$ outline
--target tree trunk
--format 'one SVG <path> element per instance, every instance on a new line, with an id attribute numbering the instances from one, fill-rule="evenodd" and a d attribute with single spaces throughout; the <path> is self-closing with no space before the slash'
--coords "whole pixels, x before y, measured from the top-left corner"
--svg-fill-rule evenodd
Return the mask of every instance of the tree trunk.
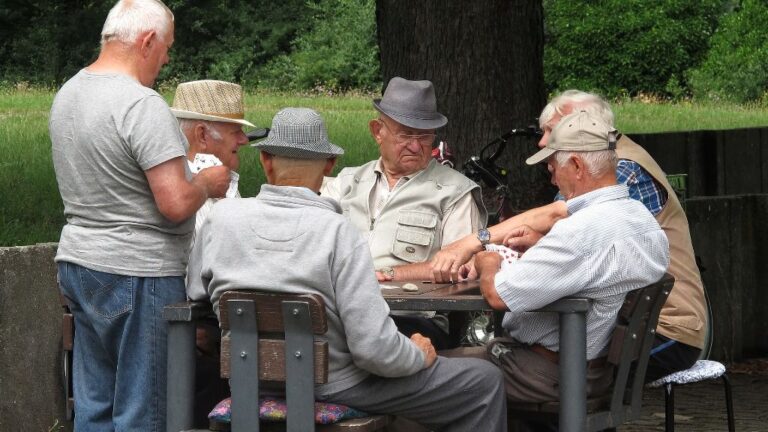
<path id="1" fill-rule="evenodd" d="M 382 73 L 385 85 L 394 75 L 410 79 L 429 79 L 435 84 L 439 110 L 449 118 L 449 124 L 438 132 L 438 139 L 448 142 L 455 154 L 458 167 L 471 155 L 476 155 L 486 143 L 512 129 L 529 125 L 539 113 L 546 101 L 543 74 L 543 8 L 540 0 L 479 0 L 473 1 L 451 0 L 377 0 L 376 11 Z M 550 201 L 553 195 L 546 168 L 525 166 L 524 160 L 537 150 L 535 138 L 517 138 L 510 141 L 496 164 L 509 169 L 508 182 L 512 192 L 512 208 L 523 209 Z"/>

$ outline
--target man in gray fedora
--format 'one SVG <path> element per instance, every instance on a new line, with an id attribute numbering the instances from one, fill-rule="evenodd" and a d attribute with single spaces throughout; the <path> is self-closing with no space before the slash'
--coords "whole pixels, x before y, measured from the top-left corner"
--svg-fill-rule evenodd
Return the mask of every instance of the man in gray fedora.
<path id="1" fill-rule="evenodd" d="M 344 213 L 368 241 L 380 281 L 431 279 L 433 275 L 428 260 L 445 245 L 483 228 L 487 220 L 487 214 L 481 200 L 479 186 L 458 172 L 433 161 L 431 154 L 436 130 L 447 125 L 448 119 L 437 111 L 434 87 L 430 81 L 414 81 L 396 77 L 391 79 L 381 99 L 374 100 L 373 105 L 380 115 L 369 122 L 369 129 L 380 150 L 380 158 L 358 167 L 349 167 L 342 170 L 336 178 L 325 185 L 322 195 L 338 200 Z M 398 325 L 407 335 L 413 327 L 423 333 L 427 333 L 440 348 L 447 348 L 447 323 L 440 315 L 429 321 L 412 317 L 397 316 Z"/>
<path id="2" fill-rule="evenodd" d="M 328 321 L 327 339 L 330 359 L 328 383 L 315 387 L 316 400 L 347 405 L 366 412 L 402 416 L 436 430 L 451 431 L 506 431 L 506 409 L 501 374 L 491 363 L 480 359 L 452 359 L 438 357 L 430 340 L 416 333 L 409 338 L 397 331 L 377 282 L 367 243 L 347 218 L 343 217 L 337 201 L 317 195 L 324 176 L 330 173 L 337 157 L 344 151 L 329 141 L 323 121 L 317 113 L 307 108 L 287 108 L 276 114 L 268 138 L 254 145 L 260 150 L 260 160 L 268 181 L 255 198 L 219 201 L 201 228 L 190 258 L 189 295 L 194 299 L 210 298 L 218 315 L 218 302 L 223 292 L 234 289 L 253 289 L 277 292 L 318 294 L 323 297 Z"/>

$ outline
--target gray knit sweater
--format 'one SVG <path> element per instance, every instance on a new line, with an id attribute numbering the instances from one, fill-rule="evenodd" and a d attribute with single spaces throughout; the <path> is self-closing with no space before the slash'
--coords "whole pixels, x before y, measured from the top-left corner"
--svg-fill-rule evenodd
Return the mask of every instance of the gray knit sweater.
<path id="1" fill-rule="evenodd" d="M 341 213 L 336 201 L 318 196 L 306 188 L 263 185 L 257 198 L 229 199 L 218 202 L 201 228 L 190 256 L 187 292 L 191 299 L 210 298 L 218 315 L 218 301 L 223 291 L 235 289 L 255 289 L 278 292 L 320 294 L 325 302 L 329 328 L 325 336 L 329 344 L 329 383 L 316 388 L 316 393 L 323 394 L 344 390 L 357 384 L 370 374 L 388 377 L 410 376 L 423 368 L 424 355 L 408 338 L 399 333 L 389 315 L 389 308 L 381 295 L 367 243 Z"/>

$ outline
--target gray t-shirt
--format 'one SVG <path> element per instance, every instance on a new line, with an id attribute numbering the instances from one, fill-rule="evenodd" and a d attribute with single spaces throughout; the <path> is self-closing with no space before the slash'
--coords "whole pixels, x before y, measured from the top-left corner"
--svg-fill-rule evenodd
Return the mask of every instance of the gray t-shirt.
<path id="1" fill-rule="evenodd" d="M 83 69 L 63 86 L 54 99 L 49 122 L 54 167 L 67 221 L 61 235 L 56 261 L 68 261 L 91 269 L 117 274 L 147 277 L 184 276 L 190 235 L 194 227 L 194 217 L 180 224 L 168 220 L 159 212 L 144 171 L 171 159 L 185 156 L 187 143 L 167 104 L 159 94 L 125 75 L 91 73 Z"/>

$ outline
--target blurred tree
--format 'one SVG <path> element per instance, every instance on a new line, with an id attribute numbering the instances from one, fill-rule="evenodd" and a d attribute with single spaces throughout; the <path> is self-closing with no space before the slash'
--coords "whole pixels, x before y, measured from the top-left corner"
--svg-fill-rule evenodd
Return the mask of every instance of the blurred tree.
<path id="1" fill-rule="evenodd" d="M 377 19 L 382 73 L 385 83 L 395 75 L 410 79 L 429 79 L 434 83 L 438 101 L 438 109 L 448 117 L 449 125 L 439 131 L 439 138 L 447 141 L 455 151 L 459 163 L 479 151 L 484 144 L 513 128 L 529 125 L 546 103 L 543 76 L 543 13 L 541 1 L 517 0 L 492 0 L 474 2 L 433 0 L 410 2 L 394 0 L 377 0 Z M 539 167 L 528 167 L 523 162 L 537 147 L 531 139 L 510 141 L 499 163 L 509 169 L 509 181 L 515 200 L 512 207 L 522 209 L 551 200 L 553 196 L 548 174 Z"/>

